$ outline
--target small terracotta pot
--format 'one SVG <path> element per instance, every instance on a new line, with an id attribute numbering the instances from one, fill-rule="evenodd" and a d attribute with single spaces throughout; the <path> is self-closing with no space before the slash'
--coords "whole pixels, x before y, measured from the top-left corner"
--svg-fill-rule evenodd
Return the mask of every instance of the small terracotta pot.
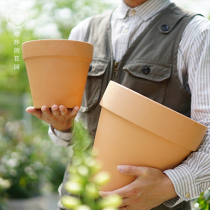
<path id="1" fill-rule="evenodd" d="M 36 40 L 23 43 L 22 49 L 23 56 L 23 60 L 25 61 L 34 105 L 35 108 L 41 108 L 41 106 L 46 105 L 50 108 L 54 104 L 67 106 L 65 107 L 69 108 L 73 108 L 75 105 L 80 107 L 85 86 L 90 63 L 92 60 L 93 51 L 93 47 L 91 44 L 83 42 L 67 40 Z"/>
<path id="2" fill-rule="evenodd" d="M 167 169 L 172 169 L 179 164 L 193 151 L 197 150 L 208 128 L 162 105 L 123 86 L 111 81 L 108 86 L 104 94 L 100 104 L 102 107 L 95 139 L 94 146 L 99 152 L 98 159 L 102 161 L 103 165 L 102 169 L 111 173 L 111 180 L 108 185 L 107 185 L 101 189 L 106 191 L 115 190 L 128 184 L 135 180 L 135 176 L 124 175 L 117 171 L 117 165 L 126 165 L 143 166 L 157 168 L 163 171 Z"/>

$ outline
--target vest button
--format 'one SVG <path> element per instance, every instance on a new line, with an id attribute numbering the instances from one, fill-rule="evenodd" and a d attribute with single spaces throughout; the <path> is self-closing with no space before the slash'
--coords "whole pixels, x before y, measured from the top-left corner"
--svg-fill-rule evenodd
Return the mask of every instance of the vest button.
<path id="1" fill-rule="evenodd" d="M 144 66 L 142 69 L 143 73 L 147 75 L 150 73 L 150 68 L 148 66 Z"/>
<path id="2" fill-rule="evenodd" d="M 89 73 L 92 69 L 92 65 L 90 63 L 89 69 Z"/>
<path id="3" fill-rule="evenodd" d="M 169 30 L 169 26 L 165 24 L 161 26 L 161 29 L 164 31 L 168 31 Z"/>

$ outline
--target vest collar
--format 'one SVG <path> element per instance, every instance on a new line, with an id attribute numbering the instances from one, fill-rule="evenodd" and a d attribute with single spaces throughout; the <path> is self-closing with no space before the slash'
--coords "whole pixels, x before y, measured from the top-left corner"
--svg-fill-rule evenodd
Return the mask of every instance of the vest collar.
<path id="1" fill-rule="evenodd" d="M 124 19 L 127 17 L 128 17 L 139 15 L 145 22 L 154 16 L 163 9 L 167 7 L 171 2 L 171 0 L 149 0 L 146 2 L 134 8 L 132 8 L 126 5 L 123 0 L 121 0 L 120 5 L 116 8 L 115 13 L 116 11 L 116 17 L 119 19 Z"/>

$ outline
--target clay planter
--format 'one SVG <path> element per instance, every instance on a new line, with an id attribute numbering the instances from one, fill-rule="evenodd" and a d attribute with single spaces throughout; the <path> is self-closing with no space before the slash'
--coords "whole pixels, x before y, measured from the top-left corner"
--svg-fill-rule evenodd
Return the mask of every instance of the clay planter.
<path id="1" fill-rule="evenodd" d="M 109 171 L 111 175 L 111 180 L 108 185 L 101 189 L 106 191 L 115 190 L 128 184 L 135 180 L 135 176 L 124 175 L 117 171 L 117 165 L 126 165 L 143 166 L 157 168 L 163 171 L 167 169 L 172 169 L 183 161 L 191 152 L 196 150 L 201 142 L 208 128 L 156 102 L 133 91 L 123 86 L 111 81 L 108 86 L 104 94 L 100 104 L 102 107 L 95 139 L 94 147 L 98 149 L 99 152 L 98 159 L 102 160 L 103 166 L 102 170 Z"/>
<path id="2" fill-rule="evenodd" d="M 37 40 L 23 43 L 22 49 L 23 55 L 23 60 L 25 61 L 34 105 L 35 108 L 41 108 L 41 106 L 46 105 L 50 108 L 54 104 L 67 106 L 65 107 L 69 108 L 73 108 L 75 105 L 80 107 L 85 86 L 90 63 L 92 61 L 93 49 L 93 45 L 83 42 L 67 40 Z"/>

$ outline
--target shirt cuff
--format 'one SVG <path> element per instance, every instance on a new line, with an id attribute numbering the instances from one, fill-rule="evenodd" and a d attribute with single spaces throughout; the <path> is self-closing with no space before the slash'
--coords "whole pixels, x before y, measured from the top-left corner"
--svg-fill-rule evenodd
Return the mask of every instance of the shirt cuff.
<path id="1" fill-rule="evenodd" d="M 200 191 L 199 186 L 196 186 L 194 179 L 190 171 L 186 165 L 182 164 L 173 169 L 170 169 L 163 172 L 169 177 L 173 184 L 176 192 L 178 196 L 169 200 L 164 202 L 164 205 L 171 208 L 177 205 L 183 201 L 188 201 L 199 196 L 199 195 L 202 190 Z"/>
<path id="2" fill-rule="evenodd" d="M 71 144 L 71 140 L 74 133 L 74 129 L 71 133 L 70 131 L 68 132 L 64 131 L 66 132 L 59 131 L 55 129 L 50 125 L 49 127 L 48 134 L 52 140 L 54 144 L 58 145 L 59 146 L 64 146 L 66 147 L 70 145 Z"/>

